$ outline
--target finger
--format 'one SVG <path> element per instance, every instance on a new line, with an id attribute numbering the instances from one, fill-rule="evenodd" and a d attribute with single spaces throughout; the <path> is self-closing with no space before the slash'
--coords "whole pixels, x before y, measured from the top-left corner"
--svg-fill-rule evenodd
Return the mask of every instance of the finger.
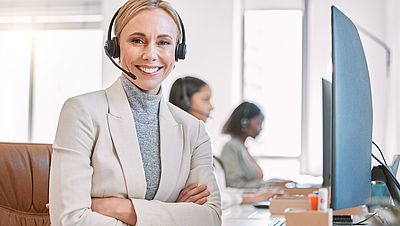
<path id="1" fill-rule="evenodd" d="M 196 201 L 195 203 L 201 205 L 205 204 L 207 202 L 207 198 L 205 197 L 203 198 L 202 198 Z"/>
<path id="2" fill-rule="evenodd" d="M 185 192 L 185 193 L 183 192 L 178 201 L 183 202 L 191 202 L 191 200 L 189 200 L 189 198 L 202 192 L 207 189 L 207 186 L 205 185 L 202 185 L 198 186 L 192 189 Z"/>
<path id="3" fill-rule="evenodd" d="M 182 197 L 186 195 L 188 191 L 189 191 L 197 187 L 198 185 L 196 183 L 192 183 L 194 184 L 191 184 L 187 186 L 183 189 L 181 191 L 177 199 L 177 201 L 181 201 Z"/>
<path id="4" fill-rule="evenodd" d="M 198 194 L 194 195 L 190 197 L 189 197 L 187 201 L 189 202 L 193 202 L 195 203 L 199 200 L 205 198 L 207 198 L 210 194 L 210 192 L 206 190 L 207 191 L 204 191 Z"/>
<path id="5" fill-rule="evenodd" d="M 190 190 L 199 186 L 197 183 L 193 183 L 188 185 L 183 189 L 182 190 L 182 191 L 186 190 Z"/>
<path id="6" fill-rule="evenodd" d="M 93 211 L 97 211 L 97 209 L 100 203 L 100 200 L 96 198 L 92 198 L 91 208 Z"/>
<path id="7" fill-rule="evenodd" d="M 182 199 L 182 200 L 191 202 L 191 200 L 188 200 L 189 198 L 199 194 L 207 189 L 207 186 L 205 185 L 199 185 L 201 186 L 197 186 L 197 187 L 190 190 L 185 194 L 183 194 Z"/>
<path id="8" fill-rule="evenodd" d="M 181 191 L 182 194 L 185 194 L 191 190 L 196 188 L 197 186 L 198 188 L 198 184 L 194 183 L 195 184 L 191 184 L 187 186 L 183 189 Z"/>
<path id="9" fill-rule="evenodd" d="M 181 200 L 185 201 L 186 202 L 190 202 L 192 201 L 188 200 L 189 198 L 202 192 L 206 190 L 207 188 L 207 186 L 205 185 L 201 185 L 199 186 L 198 186 L 186 192 L 187 193 L 182 194 Z"/>

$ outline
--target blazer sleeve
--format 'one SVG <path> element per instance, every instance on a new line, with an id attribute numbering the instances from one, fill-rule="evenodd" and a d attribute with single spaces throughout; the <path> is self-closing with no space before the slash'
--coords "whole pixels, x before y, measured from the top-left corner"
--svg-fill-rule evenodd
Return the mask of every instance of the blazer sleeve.
<path id="1" fill-rule="evenodd" d="M 189 177 L 186 184 L 196 183 L 201 184 L 206 184 L 210 193 L 206 203 L 204 205 L 200 205 L 192 203 L 169 203 L 155 200 L 131 199 L 135 208 L 137 216 L 137 222 L 136 226 L 160 225 L 175 226 L 214 226 L 221 225 L 221 204 L 220 195 L 216 180 L 212 163 L 212 155 L 210 139 L 205 130 L 203 123 L 199 121 L 197 130 L 197 134 L 193 143 L 192 148 L 191 167 Z"/>
<path id="2" fill-rule="evenodd" d="M 93 169 L 90 163 L 91 152 L 95 137 L 94 127 L 92 123 L 91 117 L 81 104 L 73 99 L 68 99 L 64 105 L 61 112 L 55 140 L 53 148 L 50 176 L 49 192 L 50 212 L 50 217 L 52 226 L 66 225 L 83 226 L 95 225 L 98 226 L 125 226 L 126 224 L 114 218 L 102 215 L 91 210 L 91 180 Z"/>

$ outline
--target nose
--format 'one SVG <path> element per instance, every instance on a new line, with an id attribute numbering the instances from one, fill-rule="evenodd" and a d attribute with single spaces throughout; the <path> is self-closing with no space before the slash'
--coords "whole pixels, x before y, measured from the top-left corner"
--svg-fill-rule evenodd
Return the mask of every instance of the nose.
<path id="1" fill-rule="evenodd" d="M 156 44 L 151 43 L 147 45 L 146 45 L 143 51 L 143 59 L 149 61 L 153 61 L 157 60 L 157 54 L 158 56 L 157 48 Z"/>

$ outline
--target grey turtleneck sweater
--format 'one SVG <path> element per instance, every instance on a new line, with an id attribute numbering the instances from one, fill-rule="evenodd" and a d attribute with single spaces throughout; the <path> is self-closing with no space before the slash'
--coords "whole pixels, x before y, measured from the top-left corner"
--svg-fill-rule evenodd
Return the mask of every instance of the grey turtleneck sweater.
<path id="1" fill-rule="evenodd" d="M 123 76 L 121 76 L 122 84 L 128 99 L 135 122 L 139 146 L 142 158 L 146 181 L 147 186 L 145 198 L 147 200 L 153 200 L 159 186 L 161 172 L 160 147 L 159 122 L 158 114 L 159 112 L 159 107 L 161 96 L 160 92 L 155 95 L 145 93 Z"/>

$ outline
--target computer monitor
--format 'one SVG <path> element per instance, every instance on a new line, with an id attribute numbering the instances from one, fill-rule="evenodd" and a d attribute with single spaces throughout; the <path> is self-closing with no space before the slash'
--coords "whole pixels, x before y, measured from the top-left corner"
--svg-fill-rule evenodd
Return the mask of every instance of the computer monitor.
<path id="1" fill-rule="evenodd" d="M 329 187 L 331 184 L 331 160 L 332 130 L 332 83 L 326 79 L 322 79 L 322 102 L 323 110 L 322 108 L 323 118 L 323 182 L 322 187 Z"/>
<path id="2" fill-rule="evenodd" d="M 371 149 L 373 117 L 371 90 L 368 68 L 362 44 L 356 27 L 348 17 L 332 5 L 331 10 L 332 36 L 332 58 L 333 66 L 332 89 L 332 140 L 331 185 L 331 205 L 333 209 L 344 209 L 362 205 L 367 203 L 370 198 L 371 190 Z"/>

